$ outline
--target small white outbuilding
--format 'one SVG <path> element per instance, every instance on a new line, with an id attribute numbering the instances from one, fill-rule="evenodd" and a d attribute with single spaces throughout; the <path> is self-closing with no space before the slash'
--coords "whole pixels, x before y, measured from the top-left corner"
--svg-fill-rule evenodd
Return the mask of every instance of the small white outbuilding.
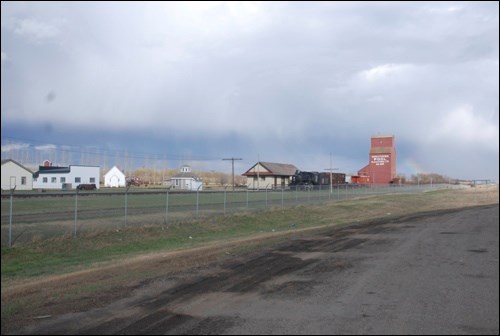
<path id="1" fill-rule="evenodd" d="M 104 176 L 104 186 L 107 187 L 125 187 L 126 185 L 126 178 L 125 174 L 120 171 L 120 169 L 115 166 L 113 166 Z"/>
<path id="2" fill-rule="evenodd" d="M 14 189 L 19 190 L 32 190 L 33 186 L 33 172 L 19 163 L 11 159 L 1 160 L 1 189 L 4 190 Z"/>
<path id="3" fill-rule="evenodd" d="M 186 190 L 195 191 L 201 191 L 203 184 L 202 179 L 192 173 L 191 167 L 185 165 L 181 167 L 179 174 L 172 176 L 171 181 L 171 188 L 174 189 Z"/>

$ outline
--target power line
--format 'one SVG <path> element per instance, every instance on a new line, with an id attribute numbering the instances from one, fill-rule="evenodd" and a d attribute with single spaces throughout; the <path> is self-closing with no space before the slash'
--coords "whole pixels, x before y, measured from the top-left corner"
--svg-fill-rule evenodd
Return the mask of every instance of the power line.
<path id="1" fill-rule="evenodd" d="M 41 150 L 36 147 L 46 144 L 57 146 L 57 148 L 49 148 L 46 150 L 50 150 L 65 153 L 72 153 L 92 155 L 107 155 L 109 151 L 113 152 L 112 156 L 120 155 L 125 156 L 130 159 L 148 159 L 152 157 L 158 159 L 165 159 L 175 161 L 181 161 L 186 159 L 186 155 L 164 153 L 166 154 L 157 153 L 135 152 L 130 152 L 126 149 L 116 150 L 108 148 L 96 147 L 98 146 L 60 144 L 52 142 L 30 139 L 26 139 L 6 136 L 2 136 L 2 147 L 4 140 L 10 140 L 26 142 L 30 149 Z M 190 156 L 190 159 L 196 161 L 213 161 L 220 160 L 220 157 L 200 156 Z M 82 149 L 86 147 L 91 149 Z M 28 148 L 22 148 L 26 150 Z"/>

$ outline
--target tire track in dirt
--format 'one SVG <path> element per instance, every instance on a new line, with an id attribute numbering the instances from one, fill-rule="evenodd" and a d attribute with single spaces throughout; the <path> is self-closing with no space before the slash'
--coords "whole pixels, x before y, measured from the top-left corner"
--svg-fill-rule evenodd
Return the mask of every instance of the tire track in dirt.
<path id="1" fill-rule="evenodd" d="M 331 229 L 326 234 L 305 239 L 297 239 L 289 241 L 268 252 L 227 262 L 218 269 L 207 275 L 199 277 L 193 276 L 187 279 L 177 278 L 177 284 L 158 293 L 153 297 L 142 298 L 132 303 L 126 300 L 106 310 L 105 308 L 83 313 L 70 314 L 57 321 L 51 321 L 46 324 L 42 323 L 38 328 L 23 330 L 29 333 L 66 334 L 118 334 L 193 333 L 197 330 L 206 333 L 208 324 L 211 328 L 226 327 L 232 322 L 220 317 L 214 321 L 212 317 L 206 318 L 188 314 L 189 309 L 181 308 L 191 302 L 201 301 L 204 296 L 226 294 L 221 296 L 226 300 L 235 300 L 244 295 L 284 295 L 307 290 L 314 285 L 315 277 L 322 273 L 331 272 L 340 272 L 351 267 L 350 263 L 334 257 L 335 253 L 355 248 L 371 240 L 366 238 L 362 239 L 355 237 L 363 234 L 368 237 L 397 229 L 393 227 L 385 227 L 386 221 L 366 223 Z"/>

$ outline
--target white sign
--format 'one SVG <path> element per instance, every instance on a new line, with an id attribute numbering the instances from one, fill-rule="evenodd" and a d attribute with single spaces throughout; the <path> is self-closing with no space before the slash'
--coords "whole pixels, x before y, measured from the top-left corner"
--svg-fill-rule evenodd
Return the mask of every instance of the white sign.
<path id="1" fill-rule="evenodd" d="M 372 155 L 371 157 L 371 161 L 370 163 L 375 165 L 378 166 L 384 166 L 386 163 L 389 164 L 389 155 L 385 154 L 386 155 Z"/>

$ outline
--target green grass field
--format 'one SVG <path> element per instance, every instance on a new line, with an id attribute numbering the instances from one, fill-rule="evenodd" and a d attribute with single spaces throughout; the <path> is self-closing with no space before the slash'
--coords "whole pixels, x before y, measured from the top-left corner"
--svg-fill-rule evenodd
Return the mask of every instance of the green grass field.
<path id="1" fill-rule="evenodd" d="M 444 190 L 412 194 L 393 194 L 372 196 L 366 198 L 327 202 L 317 205 L 301 205 L 285 208 L 277 207 L 256 211 L 241 212 L 231 215 L 219 215 L 203 218 L 189 218 L 185 220 L 163 225 L 147 225 L 122 227 L 111 230 L 97 228 L 80 233 L 75 240 L 71 234 L 12 247 L 2 247 L 2 262 L 1 271 L 2 285 L 21 280 L 76 271 L 95 265 L 142 254 L 190 248 L 219 241 L 227 241 L 262 234 L 276 234 L 350 223 L 376 218 L 400 216 L 409 213 L 498 202 L 498 188 L 490 190 Z M 148 221 L 148 215 L 143 215 L 144 220 Z"/>
<path id="2" fill-rule="evenodd" d="M 9 245 L 17 246 L 54 238 L 85 235 L 94 231 L 121 229 L 125 226 L 141 226 L 169 224 L 195 218 L 206 218 L 221 214 L 238 213 L 279 207 L 286 208 L 303 204 L 317 204 L 334 200 L 339 200 L 389 192 L 416 192 L 410 188 L 349 188 L 342 186 L 330 193 L 330 188 L 323 188 L 319 190 L 287 190 L 220 192 L 172 192 L 136 191 L 125 194 L 124 190 L 109 194 L 101 192 L 93 193 L 88 192 L 72 193 L 44 193 L 43 197 L 24 198 L 22 193 L 12 199 L 12 226 L 10 226 L 10 213 L 11 205 L 9 196 L 2 198 L 2 246 Z"/>

